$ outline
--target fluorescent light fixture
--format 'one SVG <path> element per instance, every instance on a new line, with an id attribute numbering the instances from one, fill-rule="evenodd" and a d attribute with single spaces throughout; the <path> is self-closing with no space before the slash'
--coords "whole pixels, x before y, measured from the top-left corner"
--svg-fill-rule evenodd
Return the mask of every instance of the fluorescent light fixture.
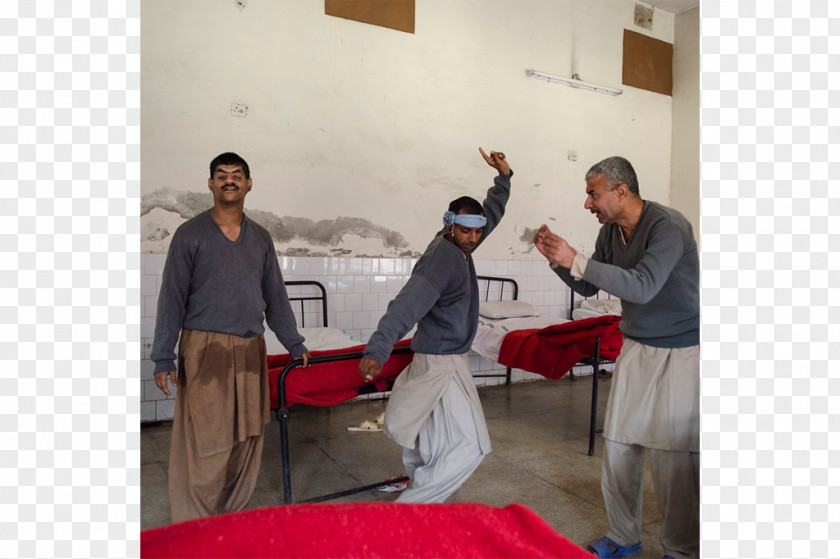
<path id="1" fill-rule="evenodd" d="M 577 73 L 570 78 L 549 74 L 531 69 L 526 70 L 526 71 L 526 76 L 547 81 L 547 82 L 563 84 L 572 87 L 586 90 L 615 96 L 621 94 L 623 90 L 591 83 L 579 80 Z"/>

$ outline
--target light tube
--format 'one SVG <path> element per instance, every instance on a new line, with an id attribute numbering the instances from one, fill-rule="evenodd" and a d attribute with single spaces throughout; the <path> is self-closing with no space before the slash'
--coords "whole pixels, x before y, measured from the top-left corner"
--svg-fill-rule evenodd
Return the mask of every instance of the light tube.
<path id="1" fill-rule="evenodd" d="M 565 85 L 576 88 L 615 96 L 622 93 L 621 89 L 595 84 L 576 79 L 576 77 L 570 78 L 549 74 L 531 69 L 526 70 L 526 76 L 547 81 L 547 82 L 564 84 Z"/>

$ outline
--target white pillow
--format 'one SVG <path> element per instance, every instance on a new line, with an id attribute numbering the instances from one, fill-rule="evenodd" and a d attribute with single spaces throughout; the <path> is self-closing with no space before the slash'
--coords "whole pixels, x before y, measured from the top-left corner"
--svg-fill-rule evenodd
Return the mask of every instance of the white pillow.
<path id="1" fill-rule="evenodd" d="M 484 317 L 494 319 L 536 316 L 540 314 L 538 310 L 530 304 L 524 301 L 509 300 L 505 301 L 481 302 L 479 308 L 479 314 Z"/>
<path id="2" fill-rule="evenodd" d="M 304 344 L 310 351 L 339 349 L 359 345 L 361 342 L 356 341 L 339 329 L 331 328 L 316 327 L 314 328 L 298 328 L 298 332 L 305 338 Z M 275 334 L 270 330 L 266 324 L 264 333 L 268 355 L 279 355 L 289 353 L 286 349 L 278 340 Z"/>

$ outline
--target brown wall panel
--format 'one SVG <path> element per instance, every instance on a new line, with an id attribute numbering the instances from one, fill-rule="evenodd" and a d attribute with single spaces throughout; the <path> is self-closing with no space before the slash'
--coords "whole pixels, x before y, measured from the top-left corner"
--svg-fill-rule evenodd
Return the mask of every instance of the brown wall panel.
<path id="1" fill-rule="evenodd" d="M 414 33 L 415 23 L 415 0 L 325 0 L 325 14 L 393 29 L 409 33 Z"/>
<path id="2" fill-rule="evenodd" d="M 624 34 L 624 47 L 622 80 L 623 84 L 667 95 L 672 95 L 672 76 L 673 44 L 625 29 Z"/>

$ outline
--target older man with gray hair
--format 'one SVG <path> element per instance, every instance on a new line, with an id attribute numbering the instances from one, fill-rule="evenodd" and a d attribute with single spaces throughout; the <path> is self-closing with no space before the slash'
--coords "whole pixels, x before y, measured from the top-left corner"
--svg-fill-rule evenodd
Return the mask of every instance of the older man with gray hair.
<path id="1" fill-rule="evenodd" d="M 618 557 L 640 553 L 644 451 L 650 449 L 651 468 L 658 504 L 664 518 L 660 540 L 667 557 L 697 557 L 699 553 L 699 257 L 691 225 L 678 211 L 640 197 L 636 173 L 629 161 L 621 157 L 610 157 L 594 165 L 586 174 L 586 205 L 602 225 L 592 257 L 585 257 L 543 224 L 533 240 L 559 277 L 580 295 L 589 296 L 602 289 L 621 299 L 624 343 L 616 364 L 605 420 L 602 487 L 609 523 L 608 535 L 588 547 L 600 557 Z"/>

